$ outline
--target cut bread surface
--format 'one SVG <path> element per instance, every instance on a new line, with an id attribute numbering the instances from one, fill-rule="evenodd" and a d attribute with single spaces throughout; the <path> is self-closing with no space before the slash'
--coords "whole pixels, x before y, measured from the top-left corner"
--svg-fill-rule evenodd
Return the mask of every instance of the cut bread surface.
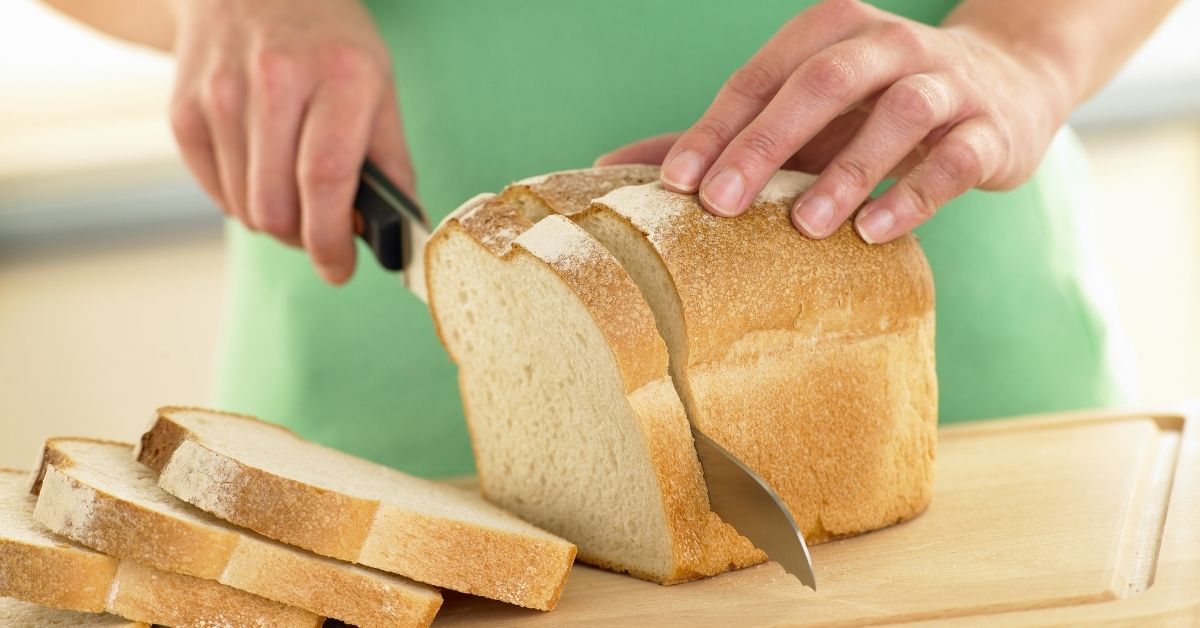
<path id="1" fill-rule="evenodd" d="M 7 597 L 0 597 L 0 624 L 6 628 L 150 628 L 147 624 L 128 620 L 106 613 L 89 613 L 51 608 Z"/>
<path id="2" fill-rule="evenodd" d="M 241 415 L 191 408 L 160 408 L 150 430 L 143 436 L 137 459 L 160 472 L 158 485 L 170 494 L 237 525 L 314 552 L 395 573 L 423 582 L 542 610 L 555 606 L 575 555 L 575 546 L 527 523 L 472 494 L 412 476 L 302 440 L 284 428 Z"/>
<path id="3" fill-rule="evenodd" d="M 285 606 L 211 581 L 163 571 L 131 561 L 124 561 L 92 550 L 44 531 L 34 519 L 34 499 L 29 493 L 29 476 L 25 472 L 0 470 L 0 595 L 55 608 L 93 613 L 106 612 L 147 624 L 179 625 L 316 627 L 324 620 L 309 612 Z"/>
<path id="4" fill-rule="evenodd" d="M 361 626 L 429 626 L 442 601 L 438 590 L 401 577 L 314 554 L 235 527 L 173 497 L 158 487 L 156 473 L 133 460 L 133 445 L 82 438 L 54 438 L 47 441 L 37 475 L 40 486 L 34 518 L 50 530 L 92 548 L 120 558 L 138 561 L 165 570 L 212 580 L 285 604 Z"/>
<path id="5" fill-rule="evenodd" d="M 496 197 L 473 199 L 443 224 L 428 250 L 429 286 L 438 330 L 460 369 L 460 379 L 483 491 L 487 498 L 578 544 L 581 560 L 663 583 L 679 582 L 762 561 L 762 555 L 709 511 L 685 413 L 667 373 L 667 352 L 639 291 L 608 252 L 574 223 L 541 204 L 564 189 L 585 189 L 595 193 L 646 177 L 650 168 L 637 168 L 611 175 L 602 171 L 579 182 L 580 173 L 553 175 L 516 184 Z"/>

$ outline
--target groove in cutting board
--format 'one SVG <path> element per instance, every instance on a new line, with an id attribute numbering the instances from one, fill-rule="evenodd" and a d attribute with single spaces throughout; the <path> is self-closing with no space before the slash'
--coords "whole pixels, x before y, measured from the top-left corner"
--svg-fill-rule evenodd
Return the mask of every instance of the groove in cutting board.
<path id="1" fill-rule="evenodd" d="M 1160 422 L 1161 431 L 1155 446 L 1156 452 L 1142 485 L 1144 489 L 1135 493 L 1135 501 L 1123 539 L 1122 550 L 1118 557 L 1118 569 L 1111 589 L 1117 598 L 1127 598 L 1145 591 L 1153 584 L 1169 502 L 1169 497 L 1176 471 L 1181 436 L 1178 426 L 1174 430 L 1167 428 Z"/>

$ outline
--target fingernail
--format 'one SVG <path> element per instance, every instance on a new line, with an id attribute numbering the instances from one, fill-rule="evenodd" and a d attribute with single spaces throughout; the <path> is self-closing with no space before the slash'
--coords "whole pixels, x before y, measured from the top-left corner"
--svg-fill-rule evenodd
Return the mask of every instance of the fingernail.
<path id="1" fill-rule="evenodd" d="M 796 220 L 808 235 L 816 237 L 826 236 L 836 212 L 835 204 L 831 198 L 823 194 L 816 194 L 803 201 L 798 207 L 795 213 Z"/>
<path id="2" fill-rule="evenodd" d="M 690 150 L 686 150 L 676 155 L 663 166 L 660 176 L 665 183 L 678 190 L 691 193 L 695 191 L 699 183 L 703 168 L 703 164 L 698 154 Z"/>
<path id="3" fill-rule="evenodd" d="M 733 168 L 727 167 L 722 170 L 706 184 L 701 192 L 704 201 L 712 211 L 720 215 L 728 217 L 735 215 L 746 188 L 745 181 L 741 173 Z"/>
<path id="4" fill-rule="evenodd" d="M 883 208 L 870 208 L 860 213 L 855 222 L 856 228 L 862 238 L 869 244 L 874 244 L 882 242 L 888 239 L 895 224 L 895 216 L 891 210 Z"/>

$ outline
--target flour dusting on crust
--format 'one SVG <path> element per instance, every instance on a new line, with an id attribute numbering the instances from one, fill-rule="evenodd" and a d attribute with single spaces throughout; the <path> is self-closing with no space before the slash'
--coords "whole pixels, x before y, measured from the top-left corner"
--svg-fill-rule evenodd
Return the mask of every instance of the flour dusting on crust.
<path id="1" fill-rule="evenodd" d="M 557 267 L 572 267 L 581 265 L 587 256 L 597 254 L 595 241 L 581 229 L 562 216 L 551 216 L 544 219 L 518 237 L 515 242 L 545 261 Z"/>

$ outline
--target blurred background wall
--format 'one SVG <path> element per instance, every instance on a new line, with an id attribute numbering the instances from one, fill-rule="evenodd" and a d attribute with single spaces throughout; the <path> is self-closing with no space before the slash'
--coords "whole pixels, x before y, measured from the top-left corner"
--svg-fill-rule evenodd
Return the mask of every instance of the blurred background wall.
<path id="1" fill-rule="evenodd" d="M 221 221 L 178 160 L 165 117 L 173 67 L 167 56 L 120 43 L 77 26 L 31 0 L 5 0 L 0 11 L 0 466 L 30 466 L 43 437 L 66 433 L 135 439 L 156 405 L 205 402 L 220 319 L 223 270 Z M 1169 405 L 1200 397 L 1200 37 L 1200 0 L 1185 0 L 1155 37 L 1106 90 L 1082 108 L 1073 120 L 1092 158 L 1098 188 L 1092 227 L 1130 338 L 1139 373 L 1142 405 Z"/>

